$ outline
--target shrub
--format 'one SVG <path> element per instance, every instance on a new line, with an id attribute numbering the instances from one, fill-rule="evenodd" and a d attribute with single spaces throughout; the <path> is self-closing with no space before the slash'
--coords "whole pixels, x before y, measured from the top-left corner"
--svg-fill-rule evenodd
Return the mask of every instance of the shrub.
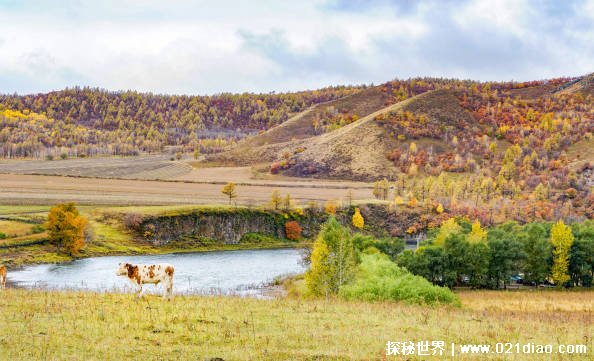
<path id="1" fill-rule="evenodd" d="M 403 268 L 399 267 L 386 256 L 379 253 L 362 254 L 362 261 L 358 268 L 354 281 L 341 287 L 339 295 L 350 300 L 379 301 L 402 301 L 417 304 L 450 304 L 459 305 L 459 301 L 456 295 L 449 289 L 433 285 L 423 277 L 413 275 Z"/>
<path id="2" fill-rule="evenodd" d="M 43 226 L 38 224 L 36 225 L 34 225 L 31 230 L 31 233 L 34 234 L 42 233 L 44 230 Z"/>
<path id="3" fill-rule="evenodd" d="M 67 153 L 62 153 L 61 152 L 60 157 L 62 160 L 67 159 L 68 155 Z"/>
<path id="4" fill-rule="evenodd" d="M 289 221 L 285 223 L 285 229 L 286 237 L 290 240 L 298 240 L 302 237 L 301 236 L 302 229 L 298 222 L 294 221 Z"/>
<path id="5" fill-rule="evenodd" d="M 325 205 L 324 208 L 325 212 L 330 215 L 335 215 L 337 210 L 337 208 L 336 204 L 332 201 L 328 201 Z"/>
<path id="6" fill-rule="evenodd" d="M 135 230 L 139 229 L 140 225 L 142 224 L 143 218 L 142 214 L 136 213 L 126 213 L 123 218 L 123 223 L 126 228 L 131 230 Z"/>
<path id="7" fill-rule="evenodd" d="M 7 237 L 7 235 L 5 233 L 1 232 L 0 233 L 0 239 L 6 239 Z"/>
<path id="8" fill-rule="evenodd" d="M 276 238 L 266 235 L 259 233 L 246 233 L 242 237 L 241 236 L 240 243 L 245 244 L 253 244 L 272 243 L 279 242 Z"/>
<path id="9" fill-rule="evenodd" d="M 400 254 L 405 249 L 405 244 L 403 240 L 398 238 L 385 238 L 377 239 L 372 236 L 367 236 L 360 234 L 355 234 L 353 238 L 353 243 L 356 249 L 361 252 L 365 252 L 371 248 L 375 249 L 389 256 L 394 261 L 399 253 Z"/>
<path id="10" fill-rule="evenodd" d="M 363 229 L 364 225 L 364 219 L 361 214 L 359 208 L 355 208 L 355 212 L 352 218 L 352 222 L 353 226 L 359 229 Z"/>

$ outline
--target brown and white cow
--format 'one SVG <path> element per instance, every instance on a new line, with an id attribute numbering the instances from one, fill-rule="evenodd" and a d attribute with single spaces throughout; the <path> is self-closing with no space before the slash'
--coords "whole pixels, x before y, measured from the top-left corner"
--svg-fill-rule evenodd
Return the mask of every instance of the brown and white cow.
<path id="1" fill-rule="evenodd" d="M 163 283 L 164 289 L 165 289 L 163 297 L 169 299 L 171 298 L 172 294 L 173 283 L 174 267 L 170 264 L 151 264 L 153 265 L 140 264 L 136 265 L 127 263 L 120 263 L 118 270 L 116 273 L 119 276 L 126 276 L 136 287 L 136 293 L 138 298 L 142 298 L 143 284 L 156 284 Z"/>
<path id="2" fill-rule="evenodd" d="M 5 266 L 1 265 L 0 266 L 0 289 L 4 289 L 6 285 L 7 275 L 7 271 Z"/>

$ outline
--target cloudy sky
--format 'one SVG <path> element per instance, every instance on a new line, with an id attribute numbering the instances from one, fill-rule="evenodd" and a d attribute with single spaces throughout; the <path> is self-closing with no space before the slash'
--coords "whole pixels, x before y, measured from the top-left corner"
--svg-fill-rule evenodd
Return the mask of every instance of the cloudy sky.
<path id="1" fill-rule="evenodd" d="M 269 0 L 216 0 L 212 1 L 168 0 L 66 0 L 58 1 L 0 0 L 0 93 L 33 93 L 85 85 L 113 90 L 130 89 L 160 93 L 211 94 L 221 92 L 265 92 L 309 89 L 338 84 L 378 83 L 392 79 L 425 76 L 467 78 L 481 80 L 526 80 L 578 75 L 594 72 L 594 0 L 529 1 L 525 0 L 436 0 L 432 1 L 396 0 Z"/>

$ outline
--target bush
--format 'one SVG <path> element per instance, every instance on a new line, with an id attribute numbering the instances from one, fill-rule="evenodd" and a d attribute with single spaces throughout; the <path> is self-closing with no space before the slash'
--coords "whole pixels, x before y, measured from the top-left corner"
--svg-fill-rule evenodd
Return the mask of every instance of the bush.
<path id="1" fill-rule="evenodd" d="M 68 158 L 68 154 L 66 153 L 61 153 L 60 156 L 61 159 L 64 160 Z"/>
<path id="2" fill-rule="evenodd" d="M 34 234 L 42 233 L 44 230 L 43 226 L 38 224 L 36 225 L 34 225 L 31 230 L 31 233 Z"/>
<path id="3" fill-rule="evenodd" d="M 6 239 L 7 237 L 7 235 L 5 233 L 1 232 L 0 233 L 0 239 Z"/>
<path id="4" fill-rule="evenodd" d="M 258 233 L 246 233 L 241 237 L 240 242 L 240 243 L 245 244 L 254 244 L 271 243 L 275 243 L 279 241 L 279 240 L 273 237 Z"/>
<path id="5" fill-rule="evenodd" d="M 352 218 L 352 222 L 353 226 L 359 229 L 363 229 L 364 225 L 364 219 L 361 214 L 359 208 L 355 208 L 355 212 Z"/>
<path id="6" fill-rule="evenodd" d="M 378 253 L 362 255 L 362 262 L 358 268 L 354 281 L 341 287 L 339 295 L 350 300 L 379 301 L 403 301 L 416 304 L 450 304 L 459 305 L 459 300 L 453 292 L 446 288 L 433 285 L 423 277 L 413 275 L 403 268 L 399 267 L 385 255 Z"/>
<path id="7" fill-rule="evenodd" d="M 289 221 L 285 223 L 285 231 L 287 239 L 296 241 L 297 240 L 301 239 L 301 235 L 302 229 L 298 222 L 294 221 Z"/>
<path id="8" fill-rule="evenodd" d="M 136 213 L 126 213 L 123 218 L 123 223 L 126 228 L 132 230 L 138 230 L 141 224 L 142 224 L 143 218 L 142 214 Z"/>
<path id="9" fill-rule="evenodd" d="M 353 242 L 357 250 L 361 252 L 366 251 L 367 249 L 372 247 L 376 249 L 389 256 L 394 261 L 399 253 L 400 254 L 405 249 L 405 244 L 403 240 L 398 238 L 385 238 L 377 239 L 372 236 L 367 236 L 360 234 L 356 234 L 353 238 Z"/>

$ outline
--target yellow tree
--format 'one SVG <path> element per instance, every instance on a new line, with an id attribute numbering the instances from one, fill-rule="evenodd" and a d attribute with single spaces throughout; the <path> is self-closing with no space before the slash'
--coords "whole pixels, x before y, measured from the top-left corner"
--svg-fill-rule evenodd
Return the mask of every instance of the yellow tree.
<path id="1" fill-rule="evenodd" d="M 454 218 L 449 218 L 441 224 L 439 231 L 435 239 L 435 245 L 442 246 L 446 240 L 450 235 L 458 233 L 461 231 L 461 227 Z"/>
<path id="2" fill-rule="evenodd" d="M 553 246 L 553 257 L 552 276 L 554 283 L 561 286 L 571 279 L 568 273 L 569 261 L 569 254 L 574 238 L 570 228 L 564 224 L 563 220 L 559 220 L 551 229 L 551 234 L 550 239 Z"/>
<path id="3" fill-rule="evenodd" d="M 308 295 L 313 296 L 327 296 L 331 291 L 331 271 L 332 267 L 329 261 L 330 251 L 323 237 L 318 237 L 314 243 L 311 255 L 311 267 L 305 274 L 304 278 Z"/>
<path id="4" fill-rule="evenodd" d="M 476 243 L 485 242 L 487 237 L 487 232 L 482 228 L 479 220 L 478 219 L 473 222 L 471 232 L 469 233 L 467 238 L 470 243 Z"/>
<path id="5" fill-rule="evenodd" d="M 87 224 L 87 220 L 80 215 L 74 203 L 68 203 L 66 204 L 58 204 L 51 208 L 45 225 L 48 232 L 49 243 L 57 246 L 59 250 L 63 250 L 67 253 L 72 256 L 78 255 L 79 251 L 85 246 L 85 228 Z"/>
<path id="6" fill-rule="evenodd" d="M 236 187 L 235 183 L 231 182 L 229 182 L 222 188 L 221 192 L 229 198 L 229 204 L 231 204 L 232 199 L 236 198 L 237 196 Z"/>
<path id="7" fill-rule="evenodd" d="M 364 225 L 364 219 L 360 212 L 360 210 L 359 208 L 355 208 L 355 212 L 352 218 L 352 222 L 353 226 L 359 229 L 363 229 Z"/>

